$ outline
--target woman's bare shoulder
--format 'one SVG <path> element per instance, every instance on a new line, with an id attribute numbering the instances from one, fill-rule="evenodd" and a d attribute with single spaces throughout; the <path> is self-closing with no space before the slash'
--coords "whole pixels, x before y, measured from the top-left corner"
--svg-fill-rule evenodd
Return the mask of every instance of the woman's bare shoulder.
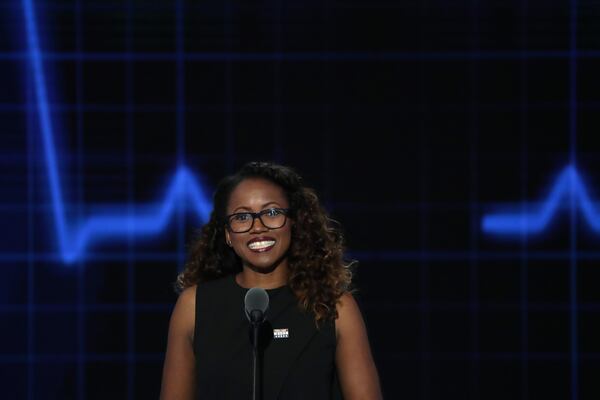
<path id="1" fill-rule="evenodd" d="M 197 285 L 193 285 L 185 289 L 180 293 L 174 309 L 171 320 L 172 328 L 183 333 L 191 340 L 194 336 L 195 310 Z"/>
<path id="2" fill-rule="evenodd" d="M 194 365 L 195 359 L 193 348 L 194 327 L 195 317 L 195 302 L 196 286 L 192 286 L 187 288 L 180 293 L 172 313 L 169 330 L 167 349 L 163 371 L 163 378 L 160 398 L 163 400 L 172 399 L 190 399 L 194 397 L 195 387 Z"/>
<path id="3" fill-rule="evenodd" d="M 184 289 L 179 295 L 178 301 L 177 302 L 182 304 L 187 307 L 195 307 L 196 294 L 197 290 L 197 285 L 193 285 Z"/>
<path id="4" fill-rule="evenodd" d="M 345 316 L 349 314 L 354 316 L 356 313 L 360 314 L 360 309 L 356 300 L 354 296 L 351 291 L 345 291 L 340 297 L 336 305 L 336 308 L 338 312 L 338 315 L 342 315 Z"/>

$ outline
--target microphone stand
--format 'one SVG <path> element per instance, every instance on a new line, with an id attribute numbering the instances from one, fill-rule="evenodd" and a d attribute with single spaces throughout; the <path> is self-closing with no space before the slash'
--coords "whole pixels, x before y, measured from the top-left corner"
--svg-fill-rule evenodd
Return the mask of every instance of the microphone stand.
<path id="1" fill-rule="evenodd" d="M 260 382 L 261 382 L 260 356 L 259 349 L 259 338 L 260 326 L 263 320 L 263 313 L 259 310 L 253 310 L 251 313 L 252 336 L 253 352 L 253 373 L 252 396 L 252 400 L 258 400 L 262 399 Z"/>

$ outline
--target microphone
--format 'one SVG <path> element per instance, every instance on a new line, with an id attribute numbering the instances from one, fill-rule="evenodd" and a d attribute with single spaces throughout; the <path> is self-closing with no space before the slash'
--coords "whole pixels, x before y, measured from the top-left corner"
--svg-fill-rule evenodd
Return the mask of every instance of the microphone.
<path id="1" fill-rule="evenodd" d="M 248 290 L 245 296 L 244 302 L 246 315 L 251 324 L 250 329 L 250 333 L 253 350 L 253 364 L 252 373 L 253 377 L 252 392 L 252 400 L 257 400 L 262 398 L 260 360 L 261 356 L 259 352 L 259 336 L 260 328 L 265 319 L 265 314 L 269 304 L 269 297 L 265 289 L 256 287 Z"/>
<path id="2" fill-rule="evenodd" d="M 244 298 L 246 316 L 252 324 L 259 324 L 265 321 L 265 314 L 269 304 L 269 297 L 265 289 L 256 287 L 249 289 Z"/>

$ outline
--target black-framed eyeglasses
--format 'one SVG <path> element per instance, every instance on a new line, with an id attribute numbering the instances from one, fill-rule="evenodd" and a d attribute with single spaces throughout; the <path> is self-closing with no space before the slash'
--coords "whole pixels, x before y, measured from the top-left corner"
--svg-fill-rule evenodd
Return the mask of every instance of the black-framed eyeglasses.
<path id="1" fill-rule="evenodd" d="M 256 213 L 250 212 L 242 212 L 231 214 L 226 217 L 226 224 L 229 230 L 234 233 L 244 233 L 250 231 L 254 224 L 256 218 L 260 219 L 262 225 L 270 229 L 277 229 L 283 227 L 285 224 L 288 216 L 291 212 L 291 209 L 287 208 L 269 208 Z"/>

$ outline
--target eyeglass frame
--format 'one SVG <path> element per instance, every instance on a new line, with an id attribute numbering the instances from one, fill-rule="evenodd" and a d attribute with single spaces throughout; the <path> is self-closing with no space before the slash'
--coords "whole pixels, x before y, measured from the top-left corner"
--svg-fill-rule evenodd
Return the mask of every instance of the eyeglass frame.
<path id="1" fill-rule="evenodd" d="M 255 220 L 258 218 L 263 226 L 269 229 L 279 229 L 286 225 L 288 217 L 289 217 L 293 209 L 289 208 L 271 207 L 255 213 L 250 211 L 234 213 L 229 215 L 225 216 L 225 225 L 230 233 L 246 233 L 252 230 L 254 226 Z M 250 226 L 247 230 L 237 232 L 232 230 L 230 223 L 231 216 L 246 214 L 252 216 L 252 222 Z M 276 228 L 272 228 L 265 224 L 261 217 L 267 213 L 272 210 L 276 210 L 281 211 L 284 216 L 284 221 L 282 225 Z"/>

